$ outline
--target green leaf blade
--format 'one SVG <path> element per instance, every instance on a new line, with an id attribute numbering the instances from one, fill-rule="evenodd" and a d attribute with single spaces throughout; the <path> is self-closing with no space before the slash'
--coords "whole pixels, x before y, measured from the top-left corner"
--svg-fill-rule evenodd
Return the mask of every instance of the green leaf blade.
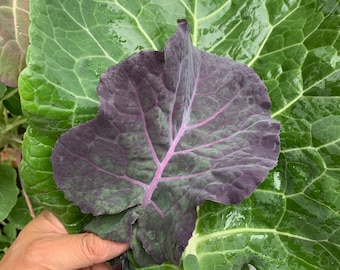
<path id="1" fill-rule="evenodd" d="M 16 203 L 19 192 L 16 181 L 17 175 L 15 169 L 8 165 L 2 164 L 0 164 L 0 177 L 1 175 L 0 182 L 0 221 L 4 220 L 8 215 Z"/>
<path id="2" fill-rule="evenodd" d="M 334 15 L 339 8 L 338 3 L 332 1 L 320 6 L 314 1 L 305 1 L 300 4 L 295 4 L 285 16 L 271 19 L 271 29 L 265 44 L 250 63 L 266 83 L 272 102 L 272 115 L 281 122 L 281 154 L 279 164 L 272 173 L 251 197 L 237 206 L 223 209 L 216 205 L 205 205 L 200 208 L 199 217 L 195 233 L 187 249 L 187 253 L 197 255 L 202 266 L 209 267 L 209 262 L 217 257 L 214 250 L 217 246 L 218 253 L 222 252 L 221 259 L 214 265 L 223 265 L 223 261 L 229 260 L 230 269 L 241 269 L 242 265 L 251 264 L 260 269 L 329 269 L 339 266 L 339 215 L 340 203 L 338 193 L 340 189 L 338 167 L 340 161 L 339 148 L 339 74 L 338 47 L 339 33 L 335 20 L 339 25 L 339 17 Z M 254 240 L 242 240 L 248 233 L 255 238 L 257 230 L 263 230 L 261 247 L 253 248 Z M 263 234 L 272 236 L 273 241 L 266 245 Z M 212 254 L 206 260 L 199 254 L 207 254 L 210 249 Z M 215 239 L 225 234 L 229 237 L 219 242 Z M 208 248 L 201 250 L 210 241 L 214 242 Z M 225 216 L 227 226 L 222 227 Z M 253 250 L 247 255 L 247 249 Z M 277 253 L 271 253 L 277 248 Z"/>
<path id="3" fill-rule="evenodd" d="M 26 52 L 29 42 L 27 32 L 28 32 L 29 18 L 28 12 L 29 8 L 29 4 L 28 1 L 18 0 L 20 1 L 7 1 L 4 3 L 0 4 L 0 34 L 1 38 L 0 43 L 0 81 L 11 87 L 17 87 L 19 74 L 25 66 L 25 60 Z"/>

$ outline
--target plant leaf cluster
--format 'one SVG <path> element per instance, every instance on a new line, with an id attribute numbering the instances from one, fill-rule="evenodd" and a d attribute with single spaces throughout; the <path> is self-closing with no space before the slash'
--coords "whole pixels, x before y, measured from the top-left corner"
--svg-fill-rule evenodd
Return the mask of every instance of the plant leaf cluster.
<path id="1" fill-rule="evenodd" d="M 266 85 L 272 103 L 271 116 L 281 122 L 281 151 L 278 164 L 250 198 L 237 205 L 226 206 L 211 202 L 206 203 L 198 209 L 198 219 L 194 233 L 182 258 L 182 266 L 164 265 L 144 268 L 149 269 L 204 269 L 217 268 L 240 269 L 250 264 L 259 269 L 339 269 L 340 239 L 339 231 L 340 225 L 339 210 L 340 116 L 339 15 L 340 11 L 339 2 L 335 0 L 322 1 L 312 0 L 276 1 L 272 0 L 220 1 L 203 2 L 195 1 L 132 1 L 52 1 L 39 0 L 31 2 L 30 46 L 27 61 L 28 68 L 21 73 L 19 87 L 24 113 L 30 125 L 25 135 L 23 150 L 24 161 L 20 169 L 25 188 L 34 201 L 53 211 L 64 223 L 70 232 L 80 231 L 92 219 L 92 215 L 84 215 L 57 189 L 52 176 L 51 153 L 56 141 L 63 132 L 96 117 L 99 101 L 96 91 L 99 77 L 106 69 L 142 49 L 161 50 L 176 28 L 176 19 L 186 17 L 192 27 L 191 37 L 194 46 L 217 55 L 228 57 L 252 67 Z"/>

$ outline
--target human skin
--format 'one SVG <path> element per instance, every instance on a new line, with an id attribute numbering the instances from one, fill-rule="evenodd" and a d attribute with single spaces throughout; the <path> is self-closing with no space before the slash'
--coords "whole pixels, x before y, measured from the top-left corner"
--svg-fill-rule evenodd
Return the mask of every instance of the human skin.
<path id="1" fill-rule="evenodd" d="M 91 233 L 72 234 L 68 234 L 61 222 L 51 213 L 45 210 L 38 216 L 28 223 L 8 250 L 3 258 L 0 262 L 0 270 L 74 270 L 78 269 L 85 270 L 108 270 L 109 268 L 105 262 L 113 258 L 118 256 L 128 249 L 128 244 L 115 242 L 104 240 L 97 236 Z"/>

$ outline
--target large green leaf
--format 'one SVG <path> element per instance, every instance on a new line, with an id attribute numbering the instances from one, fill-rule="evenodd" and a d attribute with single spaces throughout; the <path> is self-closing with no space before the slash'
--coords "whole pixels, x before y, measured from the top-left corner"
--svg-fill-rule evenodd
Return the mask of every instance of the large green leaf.
<path id="1" fill-rule="evenodd" d="M 0 221 L 4 220 L 8 215 L 16 203 L 19 190 L 17 187 L 16 182 L 17 175 L 15 169 L 14 170 L 11 166 L 4 164 L 0 164 Z"/>
<path id="2" fill-rule="evenodd" d="M 2 99 L 5 94 L 7 90 L 6 84 L 5 86 L 4 84 L 0 82 L 0 99 Z"/>
<path id="3" fill-rule="evenodd" d="M 29 16 L 28 11 L 29 1 L 25 0 L 4 0 L 0 2 L 0 76 L 0 82 L 12 87 L 17 87 L 19 73 L 25 66 L 25 61 L 26 51 L 29 43 L 28 34 Z"/>
<path id="4" fill-rule="evenodd" d="M 184 256 L 183 269 L 241 269 L 249 264 L 253 265 L 258 269 L 338 269 L 340 249 L 340 195 L 340 105 L 340 33 L 340 3 L 336 0 L 321 1 L 317 0 L 267 1 L 254 0 L 210 1 L 99 1 L 36 0 L 31 2 L 31 23 L 30 34 L 31 43 L 28 53 L 28 67 L 20 77 L 19 86 L 24 112 L 31 126 L 25 135 L 21 173 L 26 191 L 31 198 L 56 213 L 72 232 L 79 231 L 91 217 L 82 215 L 78 209 L 64 199 L 62 193 L 55 188 L 50 161 L 51 151 L 58 136 L 69 128 L 92 118 L 96 115 L 98 103 L 96 88 L 100 74 L 109 66 L 142 49 L 162 49 L 165 42 L 175 31 L 177 18 L 187 18 L 191 25 L 192 39 L 195 46 L 215 54 L 232 58 L 253 67 L 267 85 L 272 102 L 272 116 L 281 122 L 281 153 L 278 165 L 254 194 L 239 205 L 225 206 L 208 202 L 200 208 L 197 227 Z M 176 269 L 171 266 L 155 266 L 144 269 Z"/>

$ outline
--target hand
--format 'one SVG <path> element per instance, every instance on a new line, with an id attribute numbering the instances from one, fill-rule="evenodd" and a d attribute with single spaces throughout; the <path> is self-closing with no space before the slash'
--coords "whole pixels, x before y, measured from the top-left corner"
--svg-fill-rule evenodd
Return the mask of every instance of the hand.
<path id="1" fill-rule="evenodd" d="M 35 218 L 22 230 L 17 238 L 8 250 L 3 258 L 0 262 L 0 270 L 73 270 L 77 269 L 90 270 L 105 270 L 109 269 L 105 262 L 119 255 L 128 249 L 128 244 L 115 242 L 104 240 L 97 236 L 91 233 L 72 234 L 68 234 L 60 221 L 51 213 L 45 210 L 40 215 Z"/>

